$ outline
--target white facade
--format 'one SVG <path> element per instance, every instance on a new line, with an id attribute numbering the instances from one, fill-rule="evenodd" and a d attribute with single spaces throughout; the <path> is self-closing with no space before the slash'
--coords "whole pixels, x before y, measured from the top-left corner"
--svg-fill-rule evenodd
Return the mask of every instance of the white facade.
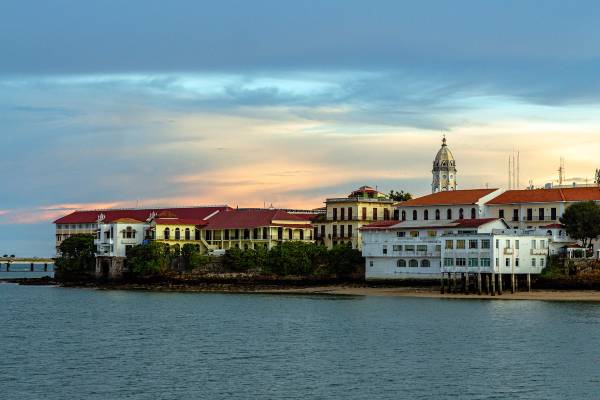
<path id="1" fill-rule="evenodd" d="M 464 235 L 446 235 L 442 236 L 441 265 L 441 273 L 491 273 L 514 274 L 539 274 L 545 266 L 548 253 L 548 240 L 546 236 L 537 234 L 533 231 L 511 230 L 494 230 L 493 232 Z"/>
<path id="2" fill-rule="evenodd" d="M 501 220 L 494 220 L 470 224 L 460 223 L 453 221 L 446 223 L 432 220 L 428 223 L 408 221 L 393 224 L 386 227 L 370 228 L 364 229 L 362 233 L 363 241 L 363 248 L 362 253 L 366 261 L 365 274 L 365 279 L 438 279 L 442 271 L 442 245 L 446 237 L 453 237 L 457 235 L 490 234 L 495 229 L 504 229 L 508 226 Z"/>
<path id="3" fill-rule="evenodd" d="M 94 243 L 96 246 L 96 255 L 99 257 L 126 257 L 126 253 L 127 249 L 143 243 L 145 236 L 145 231 L 149 228 L 149 224 L 136 221 L 117 221 L 109 223 L 98 223 L 98 228 Z"/>

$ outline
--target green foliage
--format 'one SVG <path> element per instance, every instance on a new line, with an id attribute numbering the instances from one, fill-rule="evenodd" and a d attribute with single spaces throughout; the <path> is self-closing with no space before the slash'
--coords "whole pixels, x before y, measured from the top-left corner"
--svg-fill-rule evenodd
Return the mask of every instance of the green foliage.
<path id="1" fill-rule="evenodd" d="M 181 257 L 183 264 L 184 269 L 187 271 L 204 266 L 211 262 L 211 257 L 206 255 L 202 255 L 198 246 L 196 245 L 188 243 L 183 245 L 181 249 Z"/>
<path id="2" fill-rule="evenodd" d="M 95 249 L 93 235 L 76 234 L 66 239 L 61 243 L 60 248 L 61 256 L 56 259 L 55 266 L 58 272 L 67 273 L 81 273 L 94 271 L 95 265 L 95 260 L 94 255 Z"/>
<path id="3" fill-rule="evenodd" d="M 331 273 L 338 275 L 346 275 L 351 274 L 357 271 L 357 266 L 364 266 L 364 259 L 359 251 L 348 246 L 334 246 L 328 253 L 328 263 Z"/>
<path id="4" fill-rule="evenodd" d="M 133 275 L 152 275 L 162 273 L 169 269 L 173 258 L 172 253 L 167 244 L 158 242 L 150 242 L 152 243 L 135 246 L 128 251 L 127 256 L 128 263 L 130 270 Z"/>
<path id="5" fill-rule="evenodd" d="M 397 191 L 391 190 L 388 196 L 391 200 L 398 201 L 407 201 L 412 199 L 412 194 L 403 190 Z"/>
<path id="6" fill-rule="evenodd" d="M 568 207 L 559 221 L 565 226 L 566 233 L 573 239 L 580 240 L 585 248 L 586 248 L 591 241 L 600 235 L 600 206 L 592 201 L 573 204 Z"/>
<path id="7" fill-rule="evenodd" d="M 238 248 L 233 248 L 226 251 L 223 260 L 224 267 L 228 270 L 236 272 L 254 271 L 262 269 L 267 264 L 268 252 L 265 248 L 242 250 Z"/>

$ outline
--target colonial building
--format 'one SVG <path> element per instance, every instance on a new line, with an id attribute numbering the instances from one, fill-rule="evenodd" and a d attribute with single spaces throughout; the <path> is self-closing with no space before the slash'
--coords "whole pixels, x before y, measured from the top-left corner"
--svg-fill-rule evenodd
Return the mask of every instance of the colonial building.
<path id="1" fill-rule="evenodd" d="M 209 219 L 206 225 L 202 227 L 201 240 L 208 250 L 225 250 L 233 248 L 248 249 L 256 249 L 261 248 L 270 249 L 278 244 L 288 241 L 296 241 L 313 242 L 313 227 L 307 219 L 309 214 L 295 215 L 282 210 L 272 209 L 241 209 L 237 210 L 228 210 L 220 213 Z"/>
<path id="2" fill-rule="evenodd" d="M 437 154 L 433 162 L 433 166 L 432 173 L 433 177 L 432 184 L 432 193 L 435 193 L 443 191 L 451 191 L 456 190 L 457 185 L 456 174 L 457 172 L 455 159 L 446 142 L 445 136 L 442 141 L 442 145 Z"/>
<path id="3" fill-rule="evenodd" d="M 420 197 L 404 202 L 397 204 L 396 209 L 401 221 L 452 221 L 458 219 L 474 219 L 487 217 L 485 205 L 487 201 L 499 195 L 502 191 L 498 189 L 470 189 L 468 190 L 458 190 L 438 192 Z"/>
<path id="4" fill-rule="evenodd" d="M 319 218 L 313 222 L 315 239 L 329 248 L 338 245 L 346 245 L 359 250 L 362 246 L 360 227 L 376 221 L 385 221 L 394 219 L 393 200 L 369 186 L 362 186 L 348 195 L 347 197 L 326 199 L 326 212 L 319 221 Z"/>
<path id="5" fill-rule="evenodd" d="M 126 261 L 127 251 L 134 246 L 141 244 L 145 239 L 149 225 L 147 221 L 141 221 L 130 218 L 119 218 L 106 223 L 104 214 L 99 214 L 96 235 L 94 242 L 96 246 L 96 276 L 111 279 L 120 278 L 126 269 Z"/>

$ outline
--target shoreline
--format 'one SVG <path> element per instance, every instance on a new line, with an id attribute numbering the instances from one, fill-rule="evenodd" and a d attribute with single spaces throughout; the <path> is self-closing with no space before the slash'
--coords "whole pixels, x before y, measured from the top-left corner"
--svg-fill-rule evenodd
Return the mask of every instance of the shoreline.
<path id="1" fill-rule="evenodd" d="M 0 283 L 12 283 L 21 285 L 40 286 L 54 286 L 64 288 L 83 288 L 101 290 L 125 290 L 155 292 L 257 294 L 288 295 L 351 296 L 399 297 L 449 299 L 494 300 L 522 300 L 600 302 L 600 290 L 566 289 L 534 289 L 530 292 L 522 291 L 511 293 L 509 289 L 501 295 L 492 296 L 487 294 L 480 295 L 471 293 L 441 294 L 438 288 L 431 286 L 412 286 L 374 285 L 367 283 L 345 283 L 292 285 L 255 283 L 250 282 L 242 283 L 223 283 L 209 282 L 189 284 L 164 282 L 160 283 L 114 283 L 86 282 L 60 283 L 52 279 L 36 278 L 16 278 L 14 279 L 0 279 Z"/>

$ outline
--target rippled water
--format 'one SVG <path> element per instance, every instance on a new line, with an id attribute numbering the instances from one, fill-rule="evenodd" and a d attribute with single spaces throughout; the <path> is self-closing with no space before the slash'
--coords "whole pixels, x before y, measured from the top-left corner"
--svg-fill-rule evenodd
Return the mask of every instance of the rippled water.
<path id="1" fill-rule="evenodd" d="M 0 285 L 0 399 L 317 399 L 330 398 L 359 399 L 503 398 L 520 399 L 594 399 L 600 397 L 600 305 L 591 303 L 419 299 L 380 297 L 343 297 L 154 293 Z"/>

